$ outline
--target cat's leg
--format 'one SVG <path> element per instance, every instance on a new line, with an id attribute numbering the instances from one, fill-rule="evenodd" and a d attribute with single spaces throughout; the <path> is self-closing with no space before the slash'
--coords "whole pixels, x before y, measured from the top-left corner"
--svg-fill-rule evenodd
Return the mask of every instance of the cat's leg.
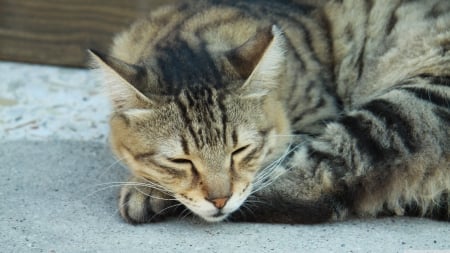
<path id="1" fill-rule="evenodd" d="M 299 143 L 292 152 L 278 167 L 286 172 L 270 185 L 254 193 L 255 202 L 250 198 L 248 208 L 253 210 L 245 215 L 235 214 L 237 220 L 246 218 L 256 221 L 312 223 L 345 218 L 350 214 L 361 216 L 376 216 L 382 214 L 406 215 L 410 211 L 415 211 L 417 215 L 433 217 L 437 213 L 440 219 L 449 220 L 449 202 L 448 193 L 450 186 L 450 77 L 423 74 L 400 83 L 348 111 L 337 121 L 329 124 L 321 136 Z"/>
<path id="2" fill-rule="evenodd" d="M 154 222 L 160 221 L 166 217 L 170 216 L 179 211 L 182 206 L 171 196 L 159 190 L 155 189 L 155 186 L 150 183 L 146 180 L 138 177 L 131 177 L 127 183 L 120 189 L 119 203 L 118 203 L 121 216 L 129 223 L 134 224 Z"/>

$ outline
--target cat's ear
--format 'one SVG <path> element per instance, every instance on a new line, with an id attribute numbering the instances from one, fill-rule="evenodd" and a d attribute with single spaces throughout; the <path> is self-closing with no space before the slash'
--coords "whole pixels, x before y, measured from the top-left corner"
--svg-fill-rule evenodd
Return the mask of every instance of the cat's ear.
<path id="1" fill-rule="evenodd" d="M 127 63 L 114 57 L 102 53 L 96 50 L 89 49 L 89 52 L 91 56 L 91 65 L 102 73 L 106 87 L 105 87 L 115 110 L 140 109 L 147 108 L 153 103 L 135 87 L 135 83 L 139 81 L 146 75 L 145 69 L 139 66 Z"/>
<path id="2" fill-rule="evenodd" d="M 240 46 L 227 52 L 226 57 L 239 75 L 246 80 L 240 89 L 240 93 L 247 97 L 258 97 L 266 95 L 269 91 L 275 88 L 279 85 L 278 77 L 281 75 L 284 68 L 286 45 L 285 38 L 282 32 L 275 24 L 271 26 L 261 30 L 253 37 Z"/>

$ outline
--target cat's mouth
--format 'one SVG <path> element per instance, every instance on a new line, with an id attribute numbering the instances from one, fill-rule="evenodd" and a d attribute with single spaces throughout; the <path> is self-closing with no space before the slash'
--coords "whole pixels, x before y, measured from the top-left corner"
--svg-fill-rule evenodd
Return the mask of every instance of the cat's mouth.
<path id="1" fill-rule="evenodd" d="M 201 198 L 196 201 L 194 197 L 190 197 L 193 199 L 189 199 L 182 195 L 178 196 L 177 195 L 177 199 L 189 209 L 194 214 L 208 222 L 219 222 L 225 219 L 234 212 L 238 210 L 243 204 L 247 198 L 251 190 L 251 187 L 244 187 L 244 191 L 240 194 L 231 194 L 230 198 L 222 205 L 217 206 L 214 202 L 210 201 L 205 198 Z"/>
<path id="2" fill-rule="evenodd" d="M 215 218 L 221 217 L 225 215 L 227 214 L 225 214 L 220 211 L 217 212 L 217 213 L 212 216 Z"/>
<path id="3" fill-rule="evenodd" d="M 225 209 L 227 210 L 221 209 L 211 210 L 207 211 L 203 210 L 197 210 L 195 211 L 191 209 L 194 213 L 195 213 L 200 217 L 208 222 L 218 222 L 222 221 L 228 217 L 234 210 L 227 208 Z"/>
<path id="4" fill-rule="evenodd" d="M 203 216 L 202 218 L 209 222 L 219 222 L 226 218 L 227 217 L 229 213 L 223 213 L 220 209 L 217 213 L 210 216 L 205 216 L 207 217 Z"/>

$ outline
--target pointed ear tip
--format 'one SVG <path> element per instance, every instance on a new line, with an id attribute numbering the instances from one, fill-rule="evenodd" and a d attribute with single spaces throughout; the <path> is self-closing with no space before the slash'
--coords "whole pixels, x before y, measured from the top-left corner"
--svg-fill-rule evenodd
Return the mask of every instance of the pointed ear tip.
<path id="1" fill-rule="evenodd" d="M 90 48 L 88 49 L 87 50 L 88 54 L 92 56 L 95 56 L 101 59 L 104 59 L 106 56 L 106 54 L 96 49 Z"/>
<path id="2" fill-rule="evenodd" d="M 91 48 L 87 48 L 89 49 L 86 49 L 86 52 L 90 55 L 96 55 L 97 54 L 97 50 Z"/>
<path id="3" fill-rule="evenodd" d="M 95 49 L 90 48 L 86 50 L 86 51 L 88 55 L 87 67 L 92 69 L 96 69 L 100 67 L 100 62 L 104 62 L 104 59 L 105 55 L 99 51 Z"/>
<path id="4" fill-rule="evenodd" d="M 278 36 L 282 36 L 283 34 L 283 32 L 279 26 L 275 24 L 273 24 L 271 28 L 271 29 L 273 36 L 277 37 Z"/>
<path id="5" fill-rule="evenodd" d="M 110 56 L 96 49 L 89 48 L 87 51 L 89 55 L 89 64 L 88 62 L 89 67 L 94 68 L 98 68 L 101 66 L 99 65 L 107 64 L 110 60 Z"/>

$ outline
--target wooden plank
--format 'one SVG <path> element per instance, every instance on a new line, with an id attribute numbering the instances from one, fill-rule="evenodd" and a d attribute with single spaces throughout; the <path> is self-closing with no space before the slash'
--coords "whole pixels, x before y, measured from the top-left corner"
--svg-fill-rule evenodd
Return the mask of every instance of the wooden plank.
<path id="1" fill-rule="evenodd" d="M 85 66 L 87 57 L 86 48 L 94 48 L 106 51 L 109 47 L 113 35 L 124 29 L 134 20 L 160 5 L 165 3 L 176 2 L 176 0 L 55 0 L 0 0 L 0 60 L 16 61 L 81 67 Z"/>
<path id="2" fill-rule="evenodd" d="M 110 45 L 113 35 L 124 29 L 134 20 L 146 14 L 151 10 L 163 4 L 168 4 L 180 1 L 181 0 L 0 0 L 0 60 L 16 61 L 82 67 L 86 65 L 87 56 L 86 49 L 91 48 L 107 51 Z M 294 1 L 312 4 L 321 4 L 328 0 L 294 0 Z"/>

